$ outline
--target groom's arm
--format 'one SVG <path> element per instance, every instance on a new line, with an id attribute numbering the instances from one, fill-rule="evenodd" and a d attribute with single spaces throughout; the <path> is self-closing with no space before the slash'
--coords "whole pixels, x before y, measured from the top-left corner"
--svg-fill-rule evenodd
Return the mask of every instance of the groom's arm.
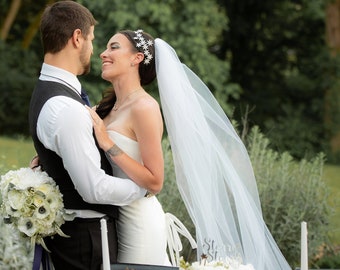
<path id="1" fill-rule="evenodd" d="M 59 96 L 52 98 L 46 102 L 40 113 L 37 126 L 37 133 L 39 138 L 46 148 L 56 152 L 62 158 L 65 168 L 68 172 L 78 192 L 86 202 L 100 204 L 125 205 L 130 203 L 139 198 L 144 197 L 146 190 L 141 188 L 132 181 L 128 179 L 119 178 L 108 175 L 101 168 L 101 158 L 95 143 L 93 135 L 92 121 L 89 113 L 83 105 L 78 102 L 66 97 Z"/>

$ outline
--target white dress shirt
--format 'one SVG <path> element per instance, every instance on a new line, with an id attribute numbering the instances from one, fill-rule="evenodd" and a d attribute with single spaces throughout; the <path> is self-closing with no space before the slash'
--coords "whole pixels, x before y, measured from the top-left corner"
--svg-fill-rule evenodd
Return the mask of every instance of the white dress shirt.
<path id="1" fill-rule="evenodd" d="M 72 180 L 77 191 L 86 202 L 96 204 L 110 204 L 119 206 L 126 205 L 139 198 L 143 197 L 147 193 L 145 189 L 141 188 L 132 181 L 128 179 L 119 178 L 108 175 L 101 169 L 99 152 L 95 144 L 91 116 L 83 104 L 71 98 L 63 96 L 56 96 L 49 99 L 42 107 L 37 123 L 37 135 L 39 139 L 46 148 L 55 152 L 62 158 L 64 167 L 68 172 Z M 40 78 L 40 80 L 57 82 L 66 85 L 75 91 L 80 95 L 81 89 L 81 84 L 76 76 L 62 69 L 43 63 Z M 89 210 L 85 215 L 83 211 L 78 211 L 78 216 L 92 217 Z"/>

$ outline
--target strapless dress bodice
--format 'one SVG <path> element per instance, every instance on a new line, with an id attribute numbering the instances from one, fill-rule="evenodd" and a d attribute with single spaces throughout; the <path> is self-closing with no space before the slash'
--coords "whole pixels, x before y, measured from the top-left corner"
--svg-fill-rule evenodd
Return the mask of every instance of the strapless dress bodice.
<path id="1" fill-rule="evenodd" d="M 118 262 L 125 263 L 150 264 L 161 265 L 171 265 L 166 251 L 167 241 L 167 231 L 164 211 L 156 196 L 144 197 L 137 200 L 128 205 L 120 207 L 119 217 L 117 223 L 118 247 Z M 138 162 L 142 163 L 141 153 L 140 152 L 138 142 L 122 134 L 109 129 L 108 133 L 110 137 L 125 153 Z M 115 164 L 111 162 L 114 176 L 128 178 L 126 174 Z"/>

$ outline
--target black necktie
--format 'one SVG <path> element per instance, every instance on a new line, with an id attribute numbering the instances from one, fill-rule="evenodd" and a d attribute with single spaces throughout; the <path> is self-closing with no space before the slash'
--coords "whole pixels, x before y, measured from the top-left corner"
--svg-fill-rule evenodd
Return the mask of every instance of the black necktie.
<path id="1" fill-rule="evenodd" d="M 89 98 L 85 90 L 85 89 L 82 88 L 81 91 L 81 97 L 85 103 L 86 105 L 90 106 L 90 103 Z"/>

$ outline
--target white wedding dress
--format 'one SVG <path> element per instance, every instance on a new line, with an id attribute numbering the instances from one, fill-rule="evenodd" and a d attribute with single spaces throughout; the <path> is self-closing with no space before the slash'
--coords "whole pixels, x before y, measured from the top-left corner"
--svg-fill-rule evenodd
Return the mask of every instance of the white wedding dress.
<path id="1" fill-rule="evenodd" d="M 117 223 L 118 239 L 118 263 L 124 263 L 148 264 L 157 265 L 171 265 L 166 251 L 167 245 L 167 227 L 166 216 L 156 196 L 142 198 L 129 205 L 120 207 L 119 219 Z M 110 130 L 108 133 L 110 137 L 124 152 L 137 161 L 142 163 L 138 143 L 134 140 L 114 131 Z M 118 177 L 127 178 L 126 174 L 115 164 L 111 162 L 113 169 L 113 174 Z"/>

